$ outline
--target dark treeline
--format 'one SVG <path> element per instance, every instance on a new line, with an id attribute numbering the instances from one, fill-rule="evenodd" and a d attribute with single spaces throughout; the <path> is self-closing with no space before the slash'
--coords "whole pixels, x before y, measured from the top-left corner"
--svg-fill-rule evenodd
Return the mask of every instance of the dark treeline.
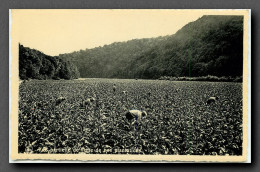
<path id="1" fill-rule="evenodd" d="M 60 58 L 71 61 L 77 66 L 82 77 L 124 78 L 135 78 L 156 79 L 162 76 L 170 76 L 174 77 L 189 76 L 194 77 L 211 75 L 220 77 L 223 76 L 232 76 L 230 77 L 242 76 L 243 58 L 243 16 L 204 16 L 199 19 L 186 25 L 175 34 L 168 36 L 146 39 L 138 39 L 125 42 L 111 44 L 96 48 L 83 50 L 71 53 L 58 55 Z"/>
<path id="2" fill-rule="evenodd" d="M 19 44 L 19 75 L 20 79 L 27 79 L 31 78 L 32 79 L 71 79 L 78 78 L 79 74 L 78 70 L 76 66 L 70 62 L 65 60 L 58 57 L 54 57 L 46 55 L 43 53 L 37 50 L 28 48 L 29 47 L 24 47 L 23 45 Z"/>

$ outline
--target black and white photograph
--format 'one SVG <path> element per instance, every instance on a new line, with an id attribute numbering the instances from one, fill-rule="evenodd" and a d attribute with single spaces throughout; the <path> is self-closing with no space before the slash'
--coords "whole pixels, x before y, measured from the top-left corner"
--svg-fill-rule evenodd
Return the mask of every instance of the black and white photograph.
<path id="1" fill-rule="evenodd" d="M 249 88 L 248 84 L 249 70 L 250 10 L 113 10 L 82 10 L 12 9 L 10 13 L 10 31 L 11 49 L 10 53 L 11 77 L 10 87 L 12 104 L 10 117 L 11 145 L 11 160 L 55 160 L 150 161 L 242 162 L 247 160 L 248 148 L 248 109 Z"/>

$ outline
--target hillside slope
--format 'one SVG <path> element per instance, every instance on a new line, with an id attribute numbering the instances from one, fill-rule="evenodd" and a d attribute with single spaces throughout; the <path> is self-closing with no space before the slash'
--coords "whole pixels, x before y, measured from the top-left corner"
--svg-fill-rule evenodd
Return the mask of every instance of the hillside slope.
<path id="1" fill-rule="evenodd" d="M 132 40 L 125 42 L 116 42 L 109 45 L 104 45 L 106 46 L 83 50 L 71 53 L 58 55 L 61 59 L 65 59 L 73 62 L 77 66 L 82 77 L 90 77 L 99 78 L 97 77 L 106 78 L 114 77 L 121 78 L 128 78 L 129 76 L 127 70 L 126 72 L 127 67 L 131 64 L 144 53 L 161 42 L 165 41 L 169 37 L 157 37 L 159 38 L 142 39 L 138 39 Z"/>
<path id="2" fill-rule="evenodd" d="M 243 56 L 243 16 L 204 16 L 199 19 L 186 25 L 175 34 L 170 36 L 146 39 L 138 39 L 119 43 L 115 43 L 92 49 L 88 49 L 66 54 L 59 55 L 60 58 L 73 61 L 78 68 L 82 78 L 83 77 L 121 78 L 139 78 L 154 79 L 163 76 L 203 76 L 207 75 L 224 76 L 242 76 Z"/>

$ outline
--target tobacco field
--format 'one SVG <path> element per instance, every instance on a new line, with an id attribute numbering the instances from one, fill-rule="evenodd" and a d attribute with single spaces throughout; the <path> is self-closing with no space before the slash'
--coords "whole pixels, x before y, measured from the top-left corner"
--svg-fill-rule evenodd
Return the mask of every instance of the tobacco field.
<path id="1" fill-rule="evenodd" d="M 242 128 L 242 84 L 230 82 L 211 82 L 152 80 L 118 79 L 79 79 L 75 80 L 33 80 L 19 84 L 19 108 L 18 147 L 18 153 L 53 154 L 140 154 L 155 155 L 159 154 L 166 155 L 242 155 Z M 139 122 L 131 123 L 125 118 L 125 112 L 132 109 L 145 110 L 148 115 Z M 206 104 L 207 99 L 212 96 L 220 97 L 215 103 Z M 92 103 L 83 106 L 83 102 L 90 97 L 96 98 Z M 65 97 L 64 101 L 59 104 L 55 103 L 59 97 Z M 113 88 L 114 83 L 116 87 L 115 92 Z M 126 95 L 122 91 L 127 91 Z"/>

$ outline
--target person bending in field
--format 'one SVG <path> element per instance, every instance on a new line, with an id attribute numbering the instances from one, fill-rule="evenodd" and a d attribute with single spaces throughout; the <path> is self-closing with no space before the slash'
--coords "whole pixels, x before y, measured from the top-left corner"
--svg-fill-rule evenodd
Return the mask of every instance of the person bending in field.
<path id="1" fill-rule="evenodd" d="M 140 121 L 142 118 L 147 116 L 147 112 L 146 111 L 134 110 L 130 110 L 126 112 L 125 115 L 126 119 L 129 121 L 133 121 L 132 124 L 136 121 Z"/>
<path id="2" fill-rule="evenodd" d="M 59 97 L 58 99 L 57 97 L 55 104 L 56 102 L 56 106 L 60 104 L 67 99 L 64 97 Z"/>
<path id="3" fill-rule="evenodd" d="M 114 93 L 116 90 L 116 85 L 114 83 L 113 88 Z"/>
<path id="4" fill-rule="evenodd" d="M 207 101 L 206 103 L 209 104 L 215 103 L 219 98 L 217 97 L 210 97 Z"/>

